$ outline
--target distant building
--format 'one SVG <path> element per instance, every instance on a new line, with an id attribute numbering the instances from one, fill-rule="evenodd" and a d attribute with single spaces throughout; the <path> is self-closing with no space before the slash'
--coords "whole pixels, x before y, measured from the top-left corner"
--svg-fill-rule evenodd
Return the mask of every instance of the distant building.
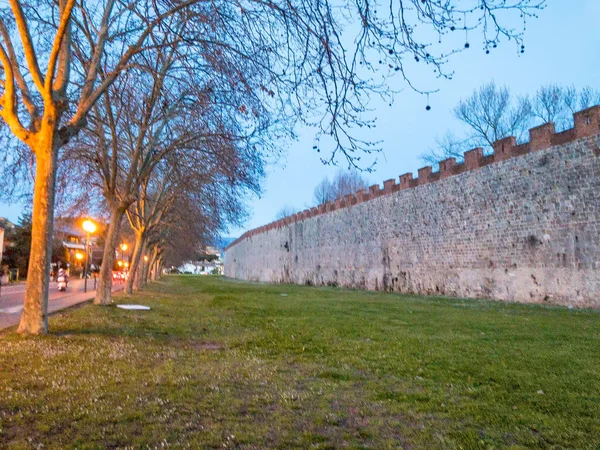
<path id="1" fill-rule="evenodd" d="M 11 245 L 11 243 L 8 239 L 8 235 L 10 231 L 12 231 L 15 227 L 15 225 L 7 219 L 0 217 L 0 263 L 2 260 L 2 258 L 5 248 L 6 247 Z"/>
<path id="2" fill-rule="evenodd" d="M 6 218 L 0 217 L 0 228 L 2 228 L 6 230 L 11 230 L 15 228 L 15 224 L 14 224 Z"/>
<path id="3" fill-rule="evenodd" d="M 198 260 L 192 261 L 187 261 L 177 268 L 178 271 L 182 273 L 205 275 L 216 274 L 220 275 L 223 274 L 223 268 L 222 253 L 221 249 L 215 246 L 205 246 L 200 248 L 200 253 L 198 256 Z"/>
<path id="4" fill-rule="evenodd" d="M 221 256 L 220 255 L 221 251 L 217 248 L 212 246 L 208 246 L 204 248 L 204 254 L 209 255 Z"/>
<path id="5" fill-rule="evenodd" d="M 186 262 L 177 268 L 180 273 L 194 274 L 201 275 L 207 275 L 214 274 L 223 275 L 223 263 L 220 258 L 215 260 L 209 261 L 190 261 Z"/>
<path id="6" fill-rule="evenodd" d="M 57 255 L 53 254 L 53 265 L 67 265 L 72 275 L 81 273 L 83 269 L 83 263 L 85 256 L 86 245 L 85 244 L 85 233 L 83 233 L 73 227 L 60 225 L 55 228 L 54 237 L 55 241 L 58 245 L 62 245 L 63 250 L 61 255 Z M 79 259 L 76 255 L 80 255 Z"/>
<path id="7" fill-rule="evenodd" d="M 81 228 L 80 224 L 82 220 L 81 218 L 57 218 L 54 229 L 54 241 L 55 243 L 52 260 L 53 268 L 57 268 L 60 265 L 65 265 L 69 268 L 71 275 L 80 275 L 83 271 L 85 259 L 86 244 L 87 235 Z M 90 267 L 100 265 L 102 253 L 94 250 L 98 250 L 96 245 L 97 241 L 97 236 L 91 236 L 90 241 L 90 250 L 89 261 Z"/>

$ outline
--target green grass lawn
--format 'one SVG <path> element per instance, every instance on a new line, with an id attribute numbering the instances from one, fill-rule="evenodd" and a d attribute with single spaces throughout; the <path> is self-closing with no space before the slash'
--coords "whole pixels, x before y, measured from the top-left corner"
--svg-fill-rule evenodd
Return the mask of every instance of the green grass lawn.
<path id="1" fill-rule="evenodd" d="M 597 448 L 600 443 L 600 313 L 482 301 L 424 298 L 326 288 L 241 283 L 214 277 L 173 276 L 151 285 L 146 292 L 118 298 L 119 302 L 148 304 L 152 311 L 139 312 L 87 305 L 51 317 L 51 335 L 27 340 L 11 332 L 0 333 L 0 448 L 69 448 L 140 447 L 243 448 Z"/>

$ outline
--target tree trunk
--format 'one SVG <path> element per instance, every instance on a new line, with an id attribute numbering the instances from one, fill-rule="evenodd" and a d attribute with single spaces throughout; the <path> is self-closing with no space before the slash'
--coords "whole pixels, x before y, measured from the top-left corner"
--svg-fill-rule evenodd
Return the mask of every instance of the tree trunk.
<path id="1" fill-rule="evenodd" d="M 159 251 L 159 253 L 156 260 L 155 269 L 155 280 L 159 280 L 161 277 L 161 260 L 162 256 Z"/>
<path id="2" fill-rule="evenodd" d="M 158 253 L 158 248 L 154 247 L 152 251 L 152 254 L 150 258 L 146 276 L 145 280 L 147 285 L 148 279 L 155 282 L 155 272 L 156 264 Z"/>
<path id="3" fill-rule="evenodd" d="M 108 305 L 112 303 L 112 277 L 114 262 L 114 253 L 120 234 L 120 229 L 124 212 L 122 208 L 118 207 L 112 209 L 110 223 L 107 232 L 103 255 L 102 263 L 99 276 L 98 285 L 94 302 L 95 305 Z"/>
<path id="4" fill-rule="evenodd" d="M 142 254 L 143 246 L 143 232 L 135 232 L 136 236 L 132 258 L 130 265 L 130 269 L 129 274 L 126 285 L 126 293 L 131 294 L 133 291 L 134 282 L 136 275 L 139 271 L 139 267 L 140 259 Z"/>
<path id="5" fill-rule="evenodd" d="M 141 249 L 139 264 L 134 281 L 134 290 L 141 290 L 144 285 L 144 281 L 148 262 L 143 259 L 147 257 L 147 248 L 146 244 L 145 239 L 143 239 Z"/>
<path id="6" fill-rule="evenodd" d="M 143 282 L 144 280 L 144 285 L 147 285 L 149 280 L 151 281 L 152 277 L 152 273 L 154 261 L 154 250 L 153 250 L 150 257 L 148 262 L 147 265 L 146 273 Z"/>
<path id="7" fill-rule="evenodd" d="M 159 263 L 160 261 L 158 249 L 154 255 L 152 270 L 151 275 L 151 281 L 155 281 L 159 279 L 159 271 L 158 273 L 159 267 Z"/>
<path id="8" fill-rule="evenodd" d="M 142 288 L 146 287 L 148 278 L 149 268 L 149 261 L 144 261 L 143 267 L 142 276 L 139 281 L 140 288 Z M 146 258 L 147 256 L 147 250 L 146 252 Z"/>
<path id="9" fill-rule="evenodd" d="M 31 335 L 44 334 L 48 332 L 48 316 L 47 312 L 48 302 L 50 264 L 52 250 L 56 171 L 58 146 L 54 139 L 54 129 L 50 126 L 46 126 L 40 132 L 35 150 L 36 158 L 36 168 L 33 203 L 31 247 L 25 296 L 24 307 L 17 333 Z"/>

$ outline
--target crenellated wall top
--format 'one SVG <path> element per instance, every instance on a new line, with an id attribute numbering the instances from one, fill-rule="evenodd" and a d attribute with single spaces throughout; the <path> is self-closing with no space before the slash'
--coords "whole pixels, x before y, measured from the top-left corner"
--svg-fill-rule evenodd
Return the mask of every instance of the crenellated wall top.
<path id="1" fill-rule="evenodd" d="M 464 153 L 464 163 L 457 164 L 455 158 L 449 158 L 439 162 L 439 172 L 433 172 L 432 166 L 428 166 L 418 169 L 418 177 L 414 179 L 412 173 L 401 174 L 397 183 L 395 179 L 385 180 L 382 187 L 377 184 L 353 194 L 311 208 L 246 232 L 228 246 L 226 250 L 243 240 L 262 233 L 289 225 L 296 222 L 362 203 L 385 195 L 435 182 L 459 174 L 530 153 L 600 134 L 600 106 L 593 107 L 574 113 L 574 127 L 556 134 L 554 123 L 547 123 L 529 130 L 529 142 L 517 144 L 515 136 L 509 136 L 493 143 L 493 154 L 483 156 L 483 148 L 475 148 Z"/>

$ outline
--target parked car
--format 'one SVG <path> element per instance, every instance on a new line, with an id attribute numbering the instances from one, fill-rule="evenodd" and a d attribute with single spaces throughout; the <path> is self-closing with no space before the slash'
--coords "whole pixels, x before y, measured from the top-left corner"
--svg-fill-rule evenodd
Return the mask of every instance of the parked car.
<path id="1" fill-rule="evenodd" d="M 124 282 L 127 278 L 128 273 L 124 271 L 113 271 L 113 281 L 116 282 Z"/>

